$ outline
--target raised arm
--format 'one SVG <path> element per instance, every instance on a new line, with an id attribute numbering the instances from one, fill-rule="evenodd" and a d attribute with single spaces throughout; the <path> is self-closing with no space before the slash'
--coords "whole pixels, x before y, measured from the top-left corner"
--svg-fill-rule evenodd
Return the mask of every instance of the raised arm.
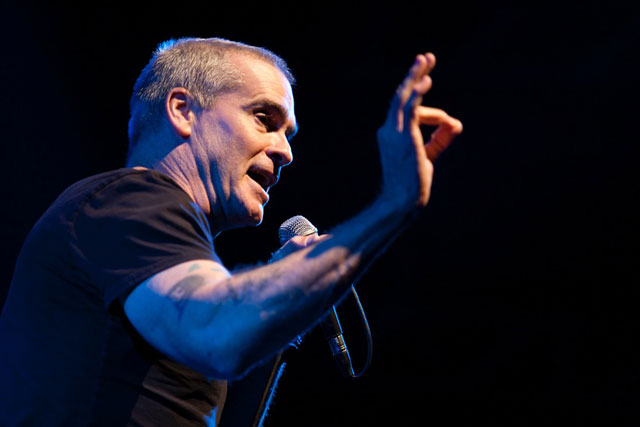
<path id="1" fill-rule="evenodd" d="M 441 110 L 420 106 L 422 97 L 431 87 L 430 72 L 435 64 L 435 58 L 431 53 L 418 56 L 408 75 L 395 93 L 386 121 L 377 134 L 382 164 L 383 187 L 379 198 L 357 216 L 332 230 L 330 235 L 320 239 L 316 236 L 296 237 L 282 249 L 282 253 L 291 253 L 270 264 L 232 274 L 218 261 L 200 260 L 181 264 L 155 275 L 136 288 L 125 301 L 125 313 L 142 336 L 159 350 L 178 361 L 215 378 L 236 378 L 268 356 L 282 349 L 293 339 L 315 324 L 344 294 L 356 276 L 361 273 L 381 249 L 396 236 L 429 200 L 434 160 L 462 130 L 462 124 Z M 437 129 L 425 145 L 420 125 L 436 125 Z"/>

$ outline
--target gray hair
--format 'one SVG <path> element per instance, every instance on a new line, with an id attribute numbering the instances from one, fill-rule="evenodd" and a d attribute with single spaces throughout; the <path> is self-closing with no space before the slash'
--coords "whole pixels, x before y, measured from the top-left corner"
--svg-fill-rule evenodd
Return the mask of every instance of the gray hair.
<path id="1" fill-rule="evenodd" d="M 290 84 L 294 84 L 295 80 L 285 61 L 267 49 L 219 38 L 182 38 L 175 40 L 170 40 L 159 44 L 150 61 L 143 69 L 134 86 L 130 102 L 129 139 L 129 151 L 127 157 L 129 159 L 134 148 L 145 135 L 152 132 L 160 122 L 164 111 L 164 103 L 167 95 L 174 87 L 185 87 L 191 94 L 198 107 L 206 109 L 213 107 L 214 99 L 218 94 L 238 88 L 242 83 L 243 76 L 229 60 L 229 52 L 247 54 L 264 60 L 279 68 L 286 77 Z"/>

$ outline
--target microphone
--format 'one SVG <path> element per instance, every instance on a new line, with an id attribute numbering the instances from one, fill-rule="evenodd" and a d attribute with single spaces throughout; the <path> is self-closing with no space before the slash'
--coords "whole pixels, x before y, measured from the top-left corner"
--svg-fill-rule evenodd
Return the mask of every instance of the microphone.
<path id="1" fill-rule="evenodd" d="M 328 314 L 320 323 L 323 334 L 329 345 L 339 370 L 344 377 L 355 377 L 349 353 L 343 337 L 343 333 L 334 305 L 330 310 Z M 305 236 L 317 233 L 317 229 L 311 222 L 301 215 L 297 215 L 289 219 L 282 223 L 279 229 L 279 236 L 280 244 L 283 245 L 288 241 L 295 236 Z"/>

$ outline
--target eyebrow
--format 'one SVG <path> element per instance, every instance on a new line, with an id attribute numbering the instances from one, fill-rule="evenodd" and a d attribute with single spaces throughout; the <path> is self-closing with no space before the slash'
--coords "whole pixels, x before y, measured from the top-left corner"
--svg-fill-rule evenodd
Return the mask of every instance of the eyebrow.
<path id="1" fill-rule="evenodd" d="M 261 98 L 247 105 L 247 109 L 251 109 L 257 107 L 262 107 L 275 112 L 285 121 L 288 116 L 288 112 L 281 104 L 265 98 Z M 299 127 L 295 120 L 293 126 L 288 126 L 285 134 L 288 140 L 290 140 L 297 134 Z"/>

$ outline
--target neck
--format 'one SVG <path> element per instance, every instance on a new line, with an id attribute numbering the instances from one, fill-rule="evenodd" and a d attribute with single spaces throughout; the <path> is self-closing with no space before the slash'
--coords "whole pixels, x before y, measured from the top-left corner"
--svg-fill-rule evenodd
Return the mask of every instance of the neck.
<path id="1" fill-rule="evenodd" d="M 132 157 L 127 166 L 139 170 L 151 169 L 166 175 L 176 182 L 181 189 L 186 192 L 189 196 L 202 210 L 208 217 L 211 213 L 211 204 L 198 170 L 196 163 L 190 152 L 187 144 L 181 144 L 161 159 L 142 158 L 138 157 Z"/>

